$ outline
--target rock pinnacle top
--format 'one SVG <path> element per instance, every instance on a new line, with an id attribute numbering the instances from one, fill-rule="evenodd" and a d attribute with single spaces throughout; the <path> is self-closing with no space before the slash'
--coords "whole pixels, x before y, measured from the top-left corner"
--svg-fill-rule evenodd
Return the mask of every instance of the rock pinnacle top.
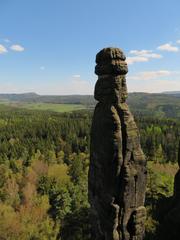
<path id="1" fill-rule="evenodd" d="M 128 71 L 127 63 L 125 61 L 126 58 L 122 50 L 117 48 L 103 48 L 96 56 L 96 62 L 97 64 L 95 68 L 95 73 L 100 76 L 103 75 L 122 75 L 127 73 Z"/>

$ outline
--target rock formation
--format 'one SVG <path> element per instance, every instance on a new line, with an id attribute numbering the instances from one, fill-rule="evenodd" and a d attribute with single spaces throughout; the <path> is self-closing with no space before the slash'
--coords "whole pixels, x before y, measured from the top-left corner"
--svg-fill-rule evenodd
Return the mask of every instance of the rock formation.
<path id="1" fill-rule="evenodd" d="M 99 76 L 95 86 L 95 98 L 98 102 L 95 109 L 92 123 L 91 134 L 90 159 L 89 178 L 89 201 L 91 206 L 92 220 L 92 240 L 139 240 L 143 239 L 144 231 L 144 223 L 146 215 L 146 211 L 144 205 L 146 182 L 146 161 L 140 145 L 139 131 L 125 101 L 127 97 L 126 77 L 125 76 L 128 71 L 127 65 L 125 61 L 125 56 L 121 50 L 117 48 L 105 48 L 98 53 L 96 57 L 96 62 L 95 73 Z"/>

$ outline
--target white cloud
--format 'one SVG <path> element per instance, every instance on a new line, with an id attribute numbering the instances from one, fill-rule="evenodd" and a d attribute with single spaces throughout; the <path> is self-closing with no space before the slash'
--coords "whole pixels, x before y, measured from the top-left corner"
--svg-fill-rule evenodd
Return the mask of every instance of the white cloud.
<path id="1" fill-rule="evenodd" d="M 82 77 L 78 74 L 76 74 L 71 77 L 75 78 L 79 78 Z"/>
<path id="2" fill-rule="evenodd" d="M 19 45 L 13 45 L 9 48 L 12 50 L 17 52 L 21 52 L 25 50 L 23 46 Z"/>
<path id="3" fill-rule="evenodd" d="M 134 75 L 130 76 L 128 76 L 128 79 L 133 80 L 150 80 L 159 78 L 169 76 L 173 73 L 170 71 L 164 70 L 160 70 L 158 71 L 148 71 L 140 72 Z"/>
<path id="4" fill-rule="evenodd" d="M 130 54 L 133 54 L 137 56 L 148 58 L 154 58 L 158 59 L 162 58 L 162 55 L 155 53 L 154 54 L 152 50 L 132 50 L 131 49 Z"/>
<path id="5" fill-rule="evenodd" d="M 131 49 L 130 54 L 141 55 L 152 53 L 152 50 L 132 50 Z"/>
<path id="6" fill-rule="evenodd" d="M 7 51 L 6 47 L 4 47 L 4 46 L 0 44 L 0 54 L 6 53 Z"/>
<path id="7" fill-rule="evenodd" d="M 178 42 L 176 43 L 180 44 L 180 39 L 176 41 Z"/>
<path id="8" fill-rule="evenodd" d="M 132 50 L 128 53 L 134 56 L 131 56 L 127 57 L 127 63 L 129 64 L 133 64 L 139 62 L 147 62 L 151 59 L 158 59 L 162 58 L 162 55 L 155 53 L 151 50 Z"/>
<path id="9" fill-rule="evenodd" d="M 148 62 L 149 60 L 147 57 L 135 56 L 131 57 L 127 57 L 126 59 L 126 62 L 129 64 L 133 64 L 139 62 Z"/>
<path id="10" fill-rule="evenodd" d="M 179 50 L 179 48 L 175 46 L 174 47 L 171 43 L 168 43 L 161 45 L 158 47 L 157 48 L 158 50 L 172 52 L 178 52 Z"/>

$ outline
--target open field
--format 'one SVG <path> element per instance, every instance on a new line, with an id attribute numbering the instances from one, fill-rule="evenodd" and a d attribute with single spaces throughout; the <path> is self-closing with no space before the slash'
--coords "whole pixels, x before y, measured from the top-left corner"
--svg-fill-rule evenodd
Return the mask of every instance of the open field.
<path id="1" fill-rule="evenodd" d="M 60 112 L 77 110 L 86 108 L 90 109 L 94 109 L 96 102 L 93 95 L 39 95 L 35 93 L 26 93 L 22 94 L 0 94 L 0 102 L 7 104 L 14 107 L 29 109 L 48 110 Z M 180 118 L 180 94 L 177 92 L 169 94 L 158 93 L 156 94 L 144 93 L 129 93 L 128 97 L 127 102 L 132 112 L 137 115 L 137 114 L 149 116 L 153 116 L 159 118 Z"/>
<path id="2" fill-rule="evenodd" d="M 62 112 L 71 112 L 77 110 L 81 110 L 87 108 L 84 105 L 80 104 L 63 104 L 45 103 L 25 103 L 15 102 L 11 102 L 5 101 L 7 102 L 0 102 L 1 105 L 5 105 L 17 108 L 20 108 L 32 110 L 43 110 L 47 111 Z"/>

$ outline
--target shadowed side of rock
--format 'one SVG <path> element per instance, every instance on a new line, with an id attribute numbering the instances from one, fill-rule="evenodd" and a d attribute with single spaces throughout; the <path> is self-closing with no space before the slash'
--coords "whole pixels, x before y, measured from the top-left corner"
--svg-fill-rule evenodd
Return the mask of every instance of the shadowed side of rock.
<path id="1" fill-rule="evenodd" d="M 89 179 L 89 201 L 91 205 L 92 215 L 92 239 L 97 240 L 142 240 L 144 232 L 144 222 L 146 215 L 144 204 L 146 181 L 146 161 L 140 145 L 139 131 L 125 101 L 127 97 L 126 77 L 125 76 L 128 71 L 127 65 L 125 61 L 125 57 L 122 51 L 116 48 L 105 48 L 98 53 L 96 57 L 96 62 L 95 73 L 99 76 L 95 86 L 95 98 L 98 102 L 95 108 L 91 131 L 91 141 Z"/>

